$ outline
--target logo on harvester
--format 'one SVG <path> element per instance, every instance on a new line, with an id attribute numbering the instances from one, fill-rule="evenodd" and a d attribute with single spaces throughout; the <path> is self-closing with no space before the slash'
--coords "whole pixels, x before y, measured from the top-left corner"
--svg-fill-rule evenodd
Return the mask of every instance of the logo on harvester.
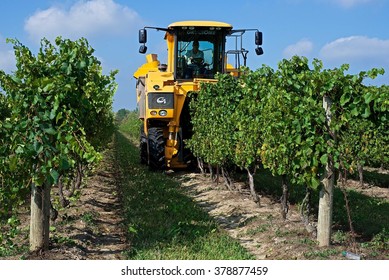
<path id="1" fill-rule="evenodd" d="M 156 101 L 158 104 L 166 104 L 167 102 L 167 101 L 165 97 L 158 97 Z"/>

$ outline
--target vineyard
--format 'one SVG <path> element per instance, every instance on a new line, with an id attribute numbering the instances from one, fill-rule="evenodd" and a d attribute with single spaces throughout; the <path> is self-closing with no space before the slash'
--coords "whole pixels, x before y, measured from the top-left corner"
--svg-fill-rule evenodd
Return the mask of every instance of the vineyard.
<path id="1" fill-rule="evenodd" d="M 274 175 L 282 176 L 283 193 L 281 199 L 284 218 L 288 211 L 288 195 L 290 182 L 307 190 L 307 194 L 304 200 L 302 212 L 308 212 L 304 220 L 308 226 L 311 205 L 309 199 L 311 190 L 317 190 L 322 183 L 318 211 L 317 232 L 319 244 L 323 246 L 330 246 L 333 209 L 333 196 L 335 181 L 340 177 L 345 178 L 346 174 L 357 170 L 363 183 L 363 166 L 387 167 L 389 158 L 388 150 L 389 130 L 388 123 L 389 87 L 365 86 L 363 82 L 367 78 L 373 79 L 384 71 L 376 69 L 354 75 L 345 74 L 349 65 L 342 65 L 339 69 L 324 70 L 321 60 L 314 60 L 310 69 L 307 58 L 295 57 L 289 60 L 284 60 L 279 63 L 277 71 L 265 66 L 255 71 L 245 69 L 240 79 L 235 79 L 229 75 L 219 75 L 217 84 L 203 84 L 199 94 L 194 96 L 191 105 L 194 136 L 187 142 L 198 160 L 219 168 L 229 188 L 233 188 L 229 173 L 232 166 L 247 171 L 251 194 L 254 201 L 260 204 L 253 178 L 260 164 Z M 352 220 L 348 221 L 352 229 Z"/>
<path id="2" fill-rule="evenodd" d="M 17 70 L 10 75 L 0 70 L 0 86 L 5 94 L 0 94 L 0 257 L 31 257 L 27 252 L 46 252 L 46 258 L 137 259 L 253 259 L 257 258 L 340 259 L 342 250 L 354 250 L 367 259 L 389 259 L 388 179 L 389 157 L 388 149 L 389 87 L 367 85 L 369 80 L 383 73 L 379 68 L 353 75 L 347 73 L 347 64 L 335 69 L 325 69 L 320 61 L 297 57 L 281 61 L 276 70 L 265 65 L 254 71 L 243 67 L 239 78 L 219 73 L 216 83 L 202 84 L 199 92 L 191 94 L 190 109 L 194 135 L 186 143 L 196 157 L 199 172 L 151 172 L 139 162 L 139 123 L 136 112 L 121 111 L 122 115 L 112 113 L 112 100 L 116 88 L 115 71 L 105 76 L 93 49 L 85 39 L 71 41 L 58 37 L 53 44 L 43 39 L 37 56 L 17 40 L 8 41 L 14 46 Z"/>

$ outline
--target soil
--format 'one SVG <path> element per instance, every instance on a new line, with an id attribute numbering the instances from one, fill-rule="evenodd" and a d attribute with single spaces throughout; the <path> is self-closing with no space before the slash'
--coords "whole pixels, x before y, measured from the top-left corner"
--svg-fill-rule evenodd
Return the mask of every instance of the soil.
<path id="1" fill-rule="evenodd" d="M 241 184 L 237 184 L 236 191 L 230 191 L 222 183 L 216 184 L 208 177 L 195 173 L 176 176 L 188 193 L 206 211 L 233 237 L 240 241 L 240 243 L 258 259 L 282 260 L 287 259 L 345 259 L 340 252 L 355 250 L 350 238 L 349 242 L 335 243 L 329 247 L 318 248 L 316 241 L 316 226 L 315 222 L 304 223 L 296 205 L 290 205 L 286 220 L 282 219 L 280 202 L 268 196 L 260 196 L 260 207 L 252 200 L 248 186 Z M 383 188 L 367 184 L 360 187 L 358 181 L 348 180 L 347 187 L 373 197 L 383 198 L 389 202 L 389 188 Z M 359 251 L 360 256 L 364 259 L 364 251 Z"/>
<path id="2" fill-rule="evenodd" d="M 50 250 L 43 252 L 37 252 L 24 256 L 14 256 L 14 258 L 57 260 L 118 260 L 123 259 L 123 253 L 128 245 L 126 239 L 125 231 L 123 227 L 123 218 L 121 202 L 119 198 L 116 180 L 116 177 L 112 147 L 109 147 L 103 155 L 104 158 L 96 170 L 87 179 L 80 191 L 80 198 L 70 202 L 68 207 L 61 209 L 57 220 L 51 223 L 52 228 Z M 27 224 L 28 222 L 28 213 L 26 213 L 22 221 Z"/>
<path id="3" fill-rule="evenodd" d="M 296 206 L 291 205 L 286 220 L 282 219 L 280 212 L 280 203 L 267 196 L 261 196 L 261 203 L 260 207 L 251 200 L 249 190 L 245 185 L 238 185 L 236 191 L 227 190 L 222 183 L 216 184 L 200 173 L 174 172 L 166 175 L 174 178 L 180 182 L 183 190 L 190 196 L 219 223 L 220 227 L 239 242 L 258 259 L 320 259 L 319 253 L 329 248 L 319 248 L 316 243 L 314 227 L 304 226 Z M 58 218 L 52 225 L 50 250 L 22 256 L 13 256 L 12 259 L 26 258 L 31 259 L 74 260 L 80 259 L 99 260 L 115 260 L 124 258 L 123 252 L 131 245 L 127 243 L 121 208 L 121 202 L 119 198 L 116 178 L 121 174 L 116 174 L 112 146 L 104 154 L 104 158 L 100 165 L 87 180 L 80 191 L 81 195 L 79 199 L 72 201 L 70 206 L 61 210 Z M 389 189 L 366 185 L 362 188 L 357 186 L 356 182 L 350 180 L 350 186 L 358 189 L 365 194 L 389 200 Z M 340 251 L 350 249 L 342 245 L 336 244 L 330 247 L 338 253 L 324 257 L 328 259 L 341 259 Z M 28 212 L 21 221 L 27 229 L 28 223 Z M 24 239 L 24 243 L 28 244 L 28 239 Z"/>
<path id="4" fill-rule="evenodd" d="M 286 235 L 280 231 L 287 231 L 296 238 L 304 236 L 310 239 L 310 235 L 304 229 L 299 215 L 295 208 L 290 209 L 287 220 L 281 219 L 280 205 L 267 197 L 260 197 L 260 207 L 251 198 L 249 188 L 242 187 L 235 191 L 228 190 L 222 183 L 218 184 L 213 183 L 210 179 L 195 173 L 192 173 L 179 176 L 183 186 L 201 207 L 210 214 L 228 234 L 235 238 L 249 251 L 258 259 L 299 259 L 303 258 L 302 253 L 305 251 L 292 243 L 289 235 L 287 243 Z"/>

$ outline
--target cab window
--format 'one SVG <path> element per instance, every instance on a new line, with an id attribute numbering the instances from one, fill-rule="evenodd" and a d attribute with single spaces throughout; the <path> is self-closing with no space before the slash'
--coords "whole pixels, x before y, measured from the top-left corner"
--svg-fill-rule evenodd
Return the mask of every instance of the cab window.
<path id="1" fill-rule="evenodd" d="M 217 72 L 222 72 L 223 58 L 222 52 L 223 52 L 220 32 L 202 29 L 204 30 L 182 30 L 177 33 L 176 64 L 175 68 L 176 68 L 175 74 L 177 79 L 209 78 L 213 78 Z"/>

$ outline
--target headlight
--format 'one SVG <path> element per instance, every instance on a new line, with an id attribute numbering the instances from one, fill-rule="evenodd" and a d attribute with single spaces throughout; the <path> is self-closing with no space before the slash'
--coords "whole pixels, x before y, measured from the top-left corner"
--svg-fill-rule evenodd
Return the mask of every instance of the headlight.
<path id="1" fill-rule="evenodd" d="M 159 115 L 163 117 L 167 115 L 167 111 L 165 110 L 160 110 L 159 113 Z"/>
<path id="2" fill-rule="evenodd" d="M 149 113 L 153 116 L 156 116 L 157 115 L 157 111 L 152 111 Z"/>

